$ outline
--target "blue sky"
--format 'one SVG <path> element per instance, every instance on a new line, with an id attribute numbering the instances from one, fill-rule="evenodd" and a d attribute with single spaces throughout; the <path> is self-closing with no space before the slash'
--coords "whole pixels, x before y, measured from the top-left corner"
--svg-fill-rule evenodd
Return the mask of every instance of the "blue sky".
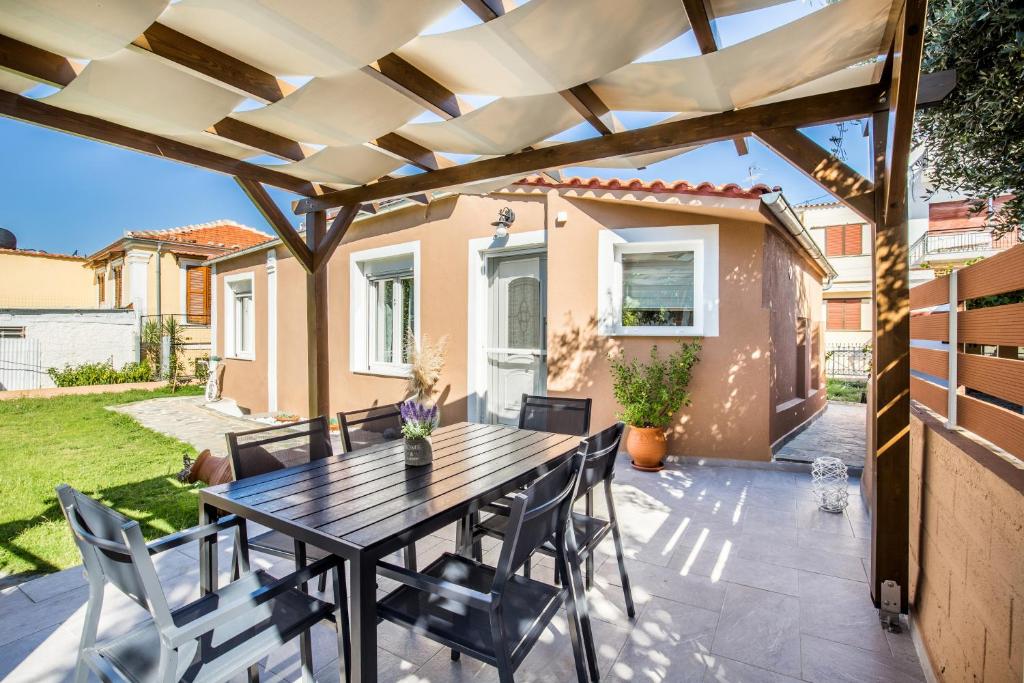
<path id="1" fill-rule="evenodd" d="M 90 253 L 118 238 L 127 229 L 155 229 L 228 218 L 269 231 L 269 227 L 230 177 L 0 117 L 0 225 L 16 233 L 21 247 L 64 253 Z M 678 180 L 781 186 L 790 202 L 797 203 L 824 197 L 822 190 L 757 141 L 749 139 L 749 155 L 738 156 L 731 141 L 713 144 L 641 170 L 573 168 L 563 170 L 566 175 Z M 720 45 L 733 44 L 822 7 L 822 0 L 795 0 L 777 7 L 715 22 Z M 844 138 L 849 165 L 866 173 L 869 143 L 857 121 L 849 123 Z M 697 53 L 689 33 L 647 57 L 663 60 Z M 449 30 L 475 20 L 460 10 L 431 30 Z M 804 131 L 827 148 L 837 127 L 830 125 Z M 644 114 L 622 115 L 627 128 L 651 123 Z M 283 207 L 295 196 L 268 188 Z M 566 139 L 593 134 L 584 125 L 578 134 L 567 134 Z"/>

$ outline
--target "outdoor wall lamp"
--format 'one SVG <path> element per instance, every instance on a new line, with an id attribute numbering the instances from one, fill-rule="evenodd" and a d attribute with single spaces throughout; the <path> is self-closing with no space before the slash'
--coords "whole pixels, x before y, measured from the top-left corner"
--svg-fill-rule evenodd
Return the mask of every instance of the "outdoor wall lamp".
<path id="1" fill-rule="evenodd" d="M 495 226 L 494 240 L 502 240 L 508 237 L 510 227 L 515 220 L 515 213 L 507 206 L 499 209 L 497 221 L 491 224 Z"/>

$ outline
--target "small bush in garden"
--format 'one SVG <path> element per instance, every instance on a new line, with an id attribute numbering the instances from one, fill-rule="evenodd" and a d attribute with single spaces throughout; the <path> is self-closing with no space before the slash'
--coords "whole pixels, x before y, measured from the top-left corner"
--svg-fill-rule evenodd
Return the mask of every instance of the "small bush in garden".
<path id="1" fill-rule="evenodd" d="M 151 381 L 154 375 L 151 364 L 145 361 L 127 363 L 118 371 L 113 366 L 112 361 L 74 365 L 66 364 L 62 369 L 54 368 L 49 368 L 48 373 L 57 387 L 68 387 L 146 382 Z"/>
<path id="2" fill-rule="evenodd" d="M 209 377 L 209 367 L 210 357 L 207 355 L 192 359 L 193 373 L 194 378 L 200 383 L 205 385 Z"/>

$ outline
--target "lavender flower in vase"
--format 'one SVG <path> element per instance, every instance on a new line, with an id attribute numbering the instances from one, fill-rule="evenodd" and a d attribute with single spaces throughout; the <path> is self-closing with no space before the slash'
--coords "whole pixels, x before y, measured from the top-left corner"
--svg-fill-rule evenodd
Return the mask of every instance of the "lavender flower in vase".
<path id="1" fill-rule="evenodd" d="M 432 460 L 432 447 L 430 436 L 438 422 L 438 410 L 436 406 L 428 406 L 409 399 L 401 404 L 402 430 L 405 448 L 405 460 L 407 466 L 420 466 L 429 464 Z"/>

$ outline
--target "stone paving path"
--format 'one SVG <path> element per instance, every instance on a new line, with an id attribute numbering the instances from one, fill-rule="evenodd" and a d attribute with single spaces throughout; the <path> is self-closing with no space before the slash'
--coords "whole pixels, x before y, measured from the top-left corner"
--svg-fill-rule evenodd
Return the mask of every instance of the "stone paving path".
<path id="1" fill-rule="evenodd" d="M 848 466 L 863 468 L 866 448 L 865 423 L 866 417 L 866 405 L 835 402 L 830 402 L 823 415 L 785 445 L 776 454 L 776 459 L 809 462 L 820 456 L 831 456 L 840 458 Z"/>
<path id="2" fill-rule="evenodd" d="M 214 455 L 227 455 L 224 433 L 252 429 L 261 426 L 255 421 L 228 416 L 204 407 L 205 399 L 201 396 L 151 399 L 112 407 L 111 409 L 132 416 L 143 426 L 171 436 L 194 446 L 198 452 L 209 448 Z"/>

